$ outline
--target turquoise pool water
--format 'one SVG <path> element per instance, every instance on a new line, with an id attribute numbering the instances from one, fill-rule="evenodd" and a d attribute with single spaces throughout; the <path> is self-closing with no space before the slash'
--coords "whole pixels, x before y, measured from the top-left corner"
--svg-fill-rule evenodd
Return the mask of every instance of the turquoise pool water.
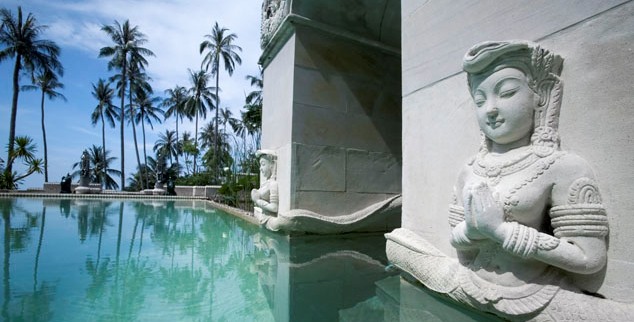
<path id="1" fill-rule="evenodd" d="M 2 280 L 1 313 L 2 320 L 51 321 L 274 321 L 273 316 L 253 268 L 257 249 L 252 241 L 258 228 L 215 210 L 209 211 L 201 207 L 192 208 L 192 202 L 156 201 L 122 201 L 77 199 L 73 200 L 21 199 L 0 199 L 0 209 L 4 226 L 2 239 L 4 243 Z"/>
<path id="2" fill-rule="evenodd" d="M 455 306 L 385 270 L 385 240 L 382 234 L 290 237 L 265 231 L 254 225 L 215 209 L 203 201 L 64 199 L 0 198 L 0 214 L 2 218 L 3 266 L 0 317 L 1 321 L 361 321 L 492 321 L 490 317 Z"/>

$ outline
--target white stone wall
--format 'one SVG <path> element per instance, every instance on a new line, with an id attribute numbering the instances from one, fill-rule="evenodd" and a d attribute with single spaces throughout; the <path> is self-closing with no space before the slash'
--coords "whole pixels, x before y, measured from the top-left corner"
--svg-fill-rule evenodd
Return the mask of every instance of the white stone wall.
<path id="1" fill-rule="evenodd" d="M 277 176 L 280 192 L 280 212 L 296 209 L 304 209 L 331 216 L 346 215 L 401 193 L 401 140 L 400 55 L 339 34 L 313 26 L 293 25 L 291 36 L 264 70 L 264 92 L 262 148 L 276 150 L 278 154 Z"/>
<path id="2" fill-rule="evenodd" d="M 547 0 L 525 1 L 432 1 L 402 0 L 403 118 L 403 226 L 422 235 L 448 254 L 455 254 L 449 243 L 448 207 L 457 173 L 469 157 L 475 154 L 479 146 L 479 133 L 465 77 L 461 71 L 462 57 L 470 46 L 484 40 L 525 39 L 535 41 L 565 58 L 563 74 L 564 92 L 560 123 L 562 148 L 584 157 L 595 170 L 610 223 L 610 235 L 607 271 L 596 275 L 593 282 L 601 286 L 597 291 L 610 298 L 634 303 L 634 253 L 631 246 L 634 242 L 634 200 L 631 193 L 634 189 L 634 151 L 632 144 L 634 137 L 634 62 L 634 2 L 609 0 L 599 1 Z"/>

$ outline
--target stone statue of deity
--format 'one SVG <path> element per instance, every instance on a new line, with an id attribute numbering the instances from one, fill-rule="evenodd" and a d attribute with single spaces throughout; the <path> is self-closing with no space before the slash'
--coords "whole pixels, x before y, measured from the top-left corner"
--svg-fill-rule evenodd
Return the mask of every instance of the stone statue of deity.
<path id="1" fill-rule="evenodd" d="M 81 157 L 80 162 L 80 180 L 79 185 L 82 187 L 88 187 L 90 182 L 90 157 L 89 153 L 85 150 L 84 150 Z"/>
<path id="2" fill-rule="evenodd" d="M 464 57 L 463 67 L 467 74 L 468 88 L 473 99 L 475 113 L 483 138 L 479 153 L 460 170 L 449 215 L 451 245 L 457 250 L 458 259 L 447 257 L 422 238 L 403 228 L 388 234 L 388 256 L 395 266 L 410 273 L 429 288 L 477 309 L 490 312 L 511 320 L 565 321 L 582 320 L 611 320 L 615 317 L 631 316 L 631 311 L 618 303 L 587 295 L 595 291 L 586 289 L 578 281 L 605 268 L 607 257 L 608 220 L 593 172 L 587 162 L 579 156 L 561 150 L 558 130 L 559 116 L 564 86 L 559 78 L 563 65 L 563 58 L 534 43 L 523 41 L 483 42 L 472 47 Z"/>
<path id="3" fill-rule="evenodd" d="M 155 189 L 162 189 L 164 184 L 167 180 L 166 163 L 166 159 L 165 155 L 161 152 L 159 152 L 157 156 L 156 163 L 156 169 L 155 173 L 156 177 L 155 185 Z"/>
<path id="4" fill-rule="evenodd" d="M 278 184 L 276 180 L 276 156 L 273 151 L 265 150 L 258 150 L 255 155 L 259 157 L 260 171 L 260 188 L 251 190 L 251 198 L 254 203 L 254 212 L 257 217 L 268 216 L 275 216 L 278 211 Z"/>
<path id="5" fill-rule="evenodd" d="M 72 177 L 68 172 L 67 175 L 63 176 L 62 176 L 60 184 L 60 193 L 72 193 L 71 186 L 72 188 L 72 181 L 71 183 Z"/>

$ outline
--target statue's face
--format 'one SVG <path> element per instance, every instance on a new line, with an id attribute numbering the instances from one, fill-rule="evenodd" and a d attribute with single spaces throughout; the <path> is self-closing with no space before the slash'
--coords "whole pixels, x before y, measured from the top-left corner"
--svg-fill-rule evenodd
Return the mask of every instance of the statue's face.
<path id="1" fill-rule="evenodd" d="M 272 169 L 273 167 L 272 162 L 264 158 L 261 158 L 260 161 L 260 171 L 263 177 L 267 178 L 267 179 L 271 177 L 272 173 Z"/>
<path id="2" fill-rule="evenodd" d="M 527 78 L 522 71 L 514 68 L 505 68 L 491 74 L 485 78 L 475 87 L 473 96 L 476 106 L 476 113 L 479 125 L 486 137 L 498 144 L 507 144 L 516 142 L 530 136 L 533 128 L 533 121 L 534 111 L 538 101 L 538 96 L 528 87 Z"/>

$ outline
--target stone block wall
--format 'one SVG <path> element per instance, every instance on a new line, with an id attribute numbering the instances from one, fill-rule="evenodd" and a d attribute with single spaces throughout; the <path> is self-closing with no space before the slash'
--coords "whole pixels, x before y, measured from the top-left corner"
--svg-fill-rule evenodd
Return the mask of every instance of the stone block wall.
<path id="1" fill-rule="evenodd" d="M 525 1 L 430 1 L 402 0 L 403 120 L 403 226 L 423 236 L 447 254 L 455 254 L 449 243 L 448 206 L 458 171 L 478 150 L 480 139 L 472 101 L 467 89 L 466 75 L 461 72 L 462 56 L 472 45 L 485 40 L 525 39 L 537 42 L 565 58 L 563 73 L 564 91 L 560 122 L 562 149 L 578 154 L 589 162 L 595 171 L 610 223 L 610 235 L 607 270 L 598 293 L 616 300 L 634 302 L 634 257 L 631 246 L 634 242 L 634 198 L 630 197 L 634 186 L 634 150 L 632 146 L 634 113 L 633 104 L 634 65 L 631 60 L 634 49 L 634 2 L 610 0 L 602 1 L 547 0 Z"/>

